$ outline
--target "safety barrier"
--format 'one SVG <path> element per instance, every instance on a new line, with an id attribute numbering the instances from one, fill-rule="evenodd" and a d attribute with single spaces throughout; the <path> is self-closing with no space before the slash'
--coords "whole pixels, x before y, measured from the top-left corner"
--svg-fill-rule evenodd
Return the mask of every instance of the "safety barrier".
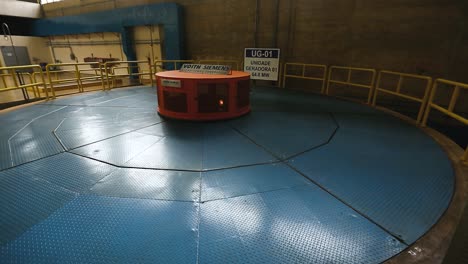
<path id="1" fill-rule="evenodd" d="M 432 77 L 384 70 L 378 72 L 374 69 L 337 66 L 330 66 L 319 64 L 293 63 L 283 63 L 279 75 L 279 85 L 284 88 L 287 78 L 294 78 L 317 81 L 321 82 L 321 92 L 330 95 L 330 85 L 334 83 L 368 89 L 367 102 L 377 106 L 377 101 L 383 94 L 387 94 L 419 103 L 419 109 L 416 122 L 426 127 L 431 109 L 435 109 L 468 126 L 468 119 L 454 112 L 461 90 L 468 90 L 468 84 L 442 79 L 437 79 L 433 82 Z M 197 63 L 197 60 L 156 60 L 153 65 L 149 65 L 148 61 L 115 61 L 103 64 L 95 63 L 48 64 L 46 68 L 47 76 L 49 83 L 45 81 L 44 73 L 39 65 L 31 65 L 8 67 L 0 67 L 0 73 L 1 83 L 0 92 L 22 89 L 25 93 L 32 92 L 36 98 L 41 98 L 41 88 L 48 100 L 49 96 L 51 90 L 51 97 L 56 97 L 54 85 L 67 82 L 76 82 L 79 92 L 83 92 L 83 81 L 92 80 L 100 80 L 104 90 L 114 87 L 116 78 L 126 76 L 138 76 L 141 82 L 143 76 L 148 76 L 153 85 L 153 73 L 164 69 L 164 65 L 171 64 L 175 70 L 185 63 Z M 454 88 L 453 92 L 450 96 L 450 101 L 446 107 L 435 102 L 436 93 L 440 85 L 450 86 Z M 419 82 L 424 91 L 418 95 L 403 91 L 406 81 Z M 386 83 L 383 78 L 394 78 L 396 84 L 389 88 L 384 87 Z M 368 81 L 364 83 L 355 81 L 352 77 L 354 73 L 365 74 L 360 78 Z M 346 80 L 334 79 L 334 72 L 340 70 Z M 462 160 L 468 165 L 468 146 L 463 155 Z M 221 60 L 203 60 L 198 63 L 219 63 Z M 148 72 L 142 72 L 141 64 L 148 64 Z M 57 67 L 71 67 L 73 70 L 56 70 Z M 72 76 L 66 79 L 60 78 L 67 74 Z M 290 71 L 293 67 L 297 67 L 294 73 Z M 319 74 L 315 76 L 311 75 L 311 71 Z M 121 64 L 128 64 L 125 66 L 118 66 Z M 118 72 L 124 69 L 124 73 Z"/>
<path id="2" fill-rule="evenodd" d="M 161 71 L 165 71 L 168 67 L 166 66 L 169 65 L 173 66 L 171 70 L 175 70 L 180 69 L 181 66 L 186 63 L 196 63 L 196 61 L 194 60 L 155 60 L 154 63 L 154 72 L 157 73 Z"/>
<path id="3" fill-rule="evenodd" d="M 278 76 L 278 80 L 276 81 L 274 85 L 271 86 L 279 88 L 285 88 L 282 85 L 283 81 L 283 77 L 284 63 L 280 62 L 279 61 Z"/>
<path id="4" fill-rule="evenodd" d="M 453 81 L 442 79 L 436 79 L 433 84 L 430 96 L 428 100 L 427 106 L 422 123 L 423 126 L 426 126 L 430 112 L 432 108 L 437 110 L 459 121 L 465 125 L 468 125 L 468 119 L 461 116 L 461 115 L 454 113 L 455 106 L 459 97 L 461 89 L 468 89 L 468 84 Z M 448 104 L 447 108 L 440 105 L 435 102 L 435 97 L 437 89 L 440 83 L 442 84 L 454 87 L 450 100 Z M 465 150 L 464 155 L 460 158 L 468 165 L 468 145 Z"/>
<path id="5" fill-rule="evenodd" d="M 416 120 L 417 123 L 420 123 L 424 113 L 431 88 L 432 81 L 431 77 L 419 75 L 403 73 L 399 72 L 387 71 L 383 70 L 378 73 L 378 76 L 372 101 L 372 105 L 376 106 L 378 96 L 379 92 L 396 96 L 407 99 L 413 101 L 418 102 L 420 105 L 418 113 Z M 422 97 L 417 97 L 412 95 L 406 94 L 401 91 L 402 85 L 405 79 L 416 80 L 422 80 L 424 83 L 424 91 Z M 385 75 L 398 78 L 398 82 L 397 85 L 393 91 L 382 87 L 382 79 L 383 75 Z"/>
<path id="6" fill-rule="evenodd" d="M 46 88 L 50 86 L 49 85 L 47 82 L 47 78 L 46 73 L 42 72 L 33 72 L 31 75 L 32 80 L 33 78 L 33 82 L 37 83 L 39 79 L 40 81 L 43 75 L 46 82 L 46 85 L 38 85 L 37 88 L 37 93 L 40 94 L 45 94 L 50 92 L 50 88 Z"/>
<path id="7" fill-rule="evenodd" d="M 141 84 L 144 76 L 148 76 L 152 87 L 153 85 L 153 65 L 150 64 L 149 61 L 143 60 L 138 61 L 118 61 L 106 62 L 102 67 L 102 71 L 104 71 L 106 76 L 106 83 L 107 85 L 103 85 L 105 91 L 107 86 L 108 90 L 115 88 L 115 79 L 122 77 L 130 77 L 134 76 L 138 77 Z M 141 65 L 148 65 L 148 72 L 143 71 Z M 116 66 L 121 64 L 126 64 L 126 66 Z M 121 70 L 125 70 L 122 74 Z"/>
<path id="8" fill-rule="evenodd" d="M 235 60 L 199 60 L 198 63 L 201 64 L 207 64 L 222 65 L 226 65 L 231 66 L 231 69 L 236 71 L 240 69 L 239 67 L 240 65 L 239 61 Z"/>
<path id="9" fill-rule="evenodd" d="M 92 63 L 90 64 L 91 68 L 81 69 L 79 68 L 78 74 L 81 85 L 82 91 L 84 91 L 84 85 L 83 81 L 100 81 L 101 83 L 101 89 L 105 88 L 104 87 L 104 69 L 102 65 L 98 63 L 96 64 Z"/>
<path id="10" fill-rule="evenodd" d="M 24 85 L 26 84 L 30 84 L 34 83 L 33 78 L 31 73 L 27 72 L 23 72 L 17 71 L 16 74 L 15 78 L 18 78 L 19 83 Z M 41 98 L 40 91 L 38 87 L 39 86 L 35 86 L 31 87 L 23 88 L 24 97 L 29 99 L 29 92 L 32 92 L 35 98 Z M 11 83 L 14 87 L 14 82 L 13 77 L 10 72 L 10 74 L 0 74 L 0 75 L 2 79 L 3 87 L 8 87 Z M 33 72 L 33 74 L 40 73 L 38 72 Z M 28 92 L 26 96 L 26 91 Z"/>
<path id="11" fill-rule="evenodd" d="M 22 66 L 15 66 L 1 67 L 0 72 L 4 72 L 1 75 L 3 86 L 0 90 L 0 92 L 3 92 L 15 90 L 22 90 L 24 97 L 29 99 L 29 95 L 28 91 L 32 91 L 35 98 L 41 98 L 39 87 L 46 87 L 46 83 L 42 69 L 39 65 L 24 65 Z M 32 76 L 32 74 L 36 73 L 40 76 L 40 80 L 36 81 Z M 45 92 L 45 98 L 49 100 L 49 95 L 47 89 Z M 24 76 L 28 77 L 29 82 L 27 84 L 24 80 Z"/>
<path id="12" fill-rule="evenodd" d="M 66 63 L 48 64 L 46 67 L 48 82 L 53 98 L 56 96 L 56 89 L 58 84 L 75 84 L 79 92 L 84 92 L 83 83 L 85 81 L 96 80 L 100 80 L 103 86 L 103 79 L 102 74 L 100 70 L 99 63 L 95 62 L 89 62 L 85 63 Z M 89 71 L 93 71 L 96 73 L 93 75 L 84 73 Z M 56 70 L 61 68 L 66 68 L 69 70 Z M 99 75 L 97 72 L 99 69 Z"/>
<path id="13" fill-rule="evenodd" d="M 376 69 L 364 68 L 349 67 L 341 66 L 330 66 L 325 94 L 330 95 L 330 84 L 332 83 L 344 85 L 357 87 L 364 88 L 369 90 L 367 96 L 367 103 L 370 104 L 371 102 L 374 86 L 376 74 Z M 370 83 L 360 83 L 352 81 L 352 73 L 359 73 L 370 74 Z M 336 79 L 333 79 L 334 70 L 344 70 L 347 77 L 345 81 Z"/>
<path id="14" fill-rule="evenodd" d="M 19 74 L 20 75 L 22 80 L 24 83 L 25 84 L 31 84 L 35 82 L 33 79 L 32 74 L 28 72 L 18 72 L 17 75 Z M 35 98 L 41 98 L 39 86 L 36 85 L 36 86 L 24 88 L 29 92 L 32 92 Z M 35 73 L 39 73 L 37 72 L 32 72 Z"/>
<path id="15" fill-rule="evenodd" d="M 10 74 L 6 74 L 0 73 L 0 77 L 2 78 L 3 87 L 8 87 L 7 80 L 6 82 L 6 77 L 10 76 Z"/>
<path id="16" fill-rule="evenodd" d="M 321 93 L 325 93 L 325 86 L 327 70 L 327 66 L 325 65 L 319 64 L 315 64 L 293 63 L 285 63 L 283 69 L 283 77 L 282 86 L 284 89 L 286 81 L 286 78 L 293 78 L 311 80 L 320 81 L 321 83 Z M 288 66 L 299 66 L 301 69 L 301 75 L 293 74 L 288 74 Z M 307 70 L 305 69 L 310 68 L 321 71 L 321 73 L 319 77 L 307 76 L 306 74 Z M 281 76 L 278 78 L 281 79 Z M 281 69 L 280 72 L 281 74 Z"/>
<path id="17" fill-rule="evenodd" d="M 21 79 L 24 83 L 22 84 L 29 84 L 33 83 L 32 79 L 32 75 L 28 72 L 16 72 L 16 77 Z M 2 83 L 3 85 L 0 89 L 8 87 L 11 84 L 9 83 L 14 83 L 12 77 L 11 73 L 9 74 L 0 74 L 0 76 L 2 79 Z M 31 92 L 33 92 L 33 93 L 36 98 L 38 97 L 37 93 L 37 89 L 34 87 L 27 87 L 29 88 L 24 88 Z M 29 83 L 26 83 L 24 78 L 25 76 L 28 77 L 29 81 Z"/>
<path id="18" fill-rule="evenodd" d="M 285 67 L 285 63 L 279 62 L 279 66 L 278 81 L 277 80 L 276 85 L 277 87 L 281 87 L 285 88 L 282 86 L 284 81 L 282 77 L 284 73 Z"/>

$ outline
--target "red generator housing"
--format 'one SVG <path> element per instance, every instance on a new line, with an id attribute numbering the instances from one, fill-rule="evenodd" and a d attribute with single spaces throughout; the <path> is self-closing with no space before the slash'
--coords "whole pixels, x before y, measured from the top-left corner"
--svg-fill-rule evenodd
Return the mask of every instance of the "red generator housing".
<path id="1" fill-rule="evenodd" d="M 177 119 L 201 121 L 228 119 L 238 117 L 250 112 L 250 74 L 239 71 L 232 71 L 232 74 L 226 75 L 221 75 L 190 73 L 177 71 L 165 71 L 156 74 L 157 84 L 158 106 L 158 112 L 161 116 Z"/>

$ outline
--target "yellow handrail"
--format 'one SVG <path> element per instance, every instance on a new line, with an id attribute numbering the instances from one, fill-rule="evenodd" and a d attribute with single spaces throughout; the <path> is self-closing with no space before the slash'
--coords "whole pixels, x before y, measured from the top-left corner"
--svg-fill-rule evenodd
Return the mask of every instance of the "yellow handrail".
<path id="1" fill-rule="evenodd" d="M 42 69 L 39 65 L 23 65 L 21 66 L 14 66 L 0 67 L 0 73 L 5 71 L 10 73 L 8 74 L 1 74 L 4 86 L 6 87 L 0 88 L 0 92 L 9 91 L 14 90 L 25 89 L 27 94 L 27 88 L 32 88 L 35 97 L 38 98 L 40 97 L 40 92 L 39 94 L 38 86 L 42 86 L 46 87 L 46 83 L 44 77 Z M 17 74 L 24 75 L 28 76 L 30 81 L 29 84 L 20 84 L 17 78 Z M 40 82 L 35 81 L 32 76 L 30 72 L 21 72 L 17 70 L 30 70 L 35 73 L 40 74 L 41 78 Z M 13 81 L 13 86 L 9 86 L 4 78 L 9 76 Z M 48 93 L 46 90 L 46 99 L 50 99 Z"/>
<path id="2" fill-rule="evenodd" d="M 282 86 L 284 89 L 286 81 L 286 78 L 297 78 L 301 79 L 312 80 L 321 81 L 322 84 L 321 89 L 321 93 L 324 93 L 325 89 L 325 85 L 327 70 L 327 65 L 319 64 L 315 64 L 295 63 L 286 63 L 284 64 L 283 73 L 283 79 Z M 323 71 L 322 75 L 320 77 L 316 77 L 306 76 L 306 69 L 307 67 L 312 68 L 319 69 Z M 288 66 L 298 66 L 302 67 L 301 71 L 301 75 L 288 74 L 287 70 Z"/>
<path id="3" fill-rule="evenodd" d="M 379 91 L 384 93 L 389 94 L 400 97 L 420 103 L 420 107 L 416 121 L 418 123 L 420 123 L 424 113 L 431 88 L 432 81 L 431 77 L 419 75 L 396 72 L 383 70 L 379 72 L 373 97 L 372 104 L 375 107 Z M 401 89 L 404 79 L 414 79 L 421 80 L 425 81 L 425 88 L 423 97 L 421 98 L 402 93 Z M 382 75 L 389 75 L 398 77 L 398 81 L 397 86 L 394 91 L 389 90 L 381 87 Z"/>
<path id="4" fill-rule="evenodd" d="M 278 80 L 277 80 L 275 85 L 273 85 L 273 87 L 277 87 L 279 88 L 283 87 L 284 88 L 282 85 L 283 79 L 283 74 L 284 64 L 283 62 L 279 62 L 278 73 Z"/>
<path id="5" fill-rule="evenodd" d="M 31 76 L 32 76 L 32 79 L 34 83 L 38 83 L 37 78 L 38 75 L 42 75 L 45 74 L 41 71 L 42 72 L 33 72 Z M 41 89 L 39 89 L 40 86 L 44 87 L 43 88 L 44 93 L 47 95 L 48 95 L 47 86 L 45 85 L 38 85 L 36 86 L 37 88 L 37 92 L 40 97 L 41 93 Z"/>
<path id="6" fill-rule="evenodd" d="M 164 71 L 164 64 L 169 63 L 173 64 L 174 66 L 174 70 L 177 70 L 178 68 L 178 63 L 181 67 L 182 64 L 187 63 L 194 63 L 197 61 L 193 60 L 155 60 L 154 63 L 154 72 L 156 73 L 160 71 Z M 158 67 L 162 69 L 158 71 Z"/>
<path id="7" fill-rule="evenodd" d="M 453 112 L 458 99 L 460 93 L 460 89 L 468 89 L 468 84 L 457 82 L 439 78 L 434 81 L 430 95 L 428 101 L 426 110 L 423 118 L 422 125 L 426 126 L 431 109 L 433 108 L 461 122 L 465 125 L 468 125 L 468 119 L 461 116 Z M 435 103 L 434 101 L 437 89 L 439 84 L 443 84 L 448 85 L 454 87 L 454 89 L 447 108 L 446 108 Z M 468 165 L 468 145 L 465 150 L 464 155 L 460 158 Z"/>
<path id="8" fill-rule="evenodd" d="M 104 63 L 104 67 L 106 76 L 107 89 L 109 90 L 115 87 L 115 81 L 116 77 L 134 76 L 138 76 L 141 83 L 142 77 L 148 75 L 150 79 L 151 86 L 153 86 L 154 82 L 152 74 L 153 70 L 153 65 L 149 61 L 145 60 L 140 60 L 138 61 L 112 61 Z M 148 64 L 149 72 L 143 72 L 140 67 L 140 64 Z M 114 69 L 127 69 L 127 74 L 116 74 Z M 137 68 L 139 73 L 132 73 L 131 68 Z M 125 64 L 126 62 L 127 66 L 112 66 L 119 64 Z M 103 90 L 106 90 L 106 88 L 103 84 Z M 112 87 L 111 85 L 112 82 Z"/>
<path id="9" fill-rule="evenodd" d="M 468 125 L 468 119 L 454 112 L 455 107 L 459 98 L 462 89 L 468 89 L 468 84 L 442 79 L 436 79 L 433 81 L 431 77 L 419 75 L 383 70 L 378 72 L 378 76 L 375 69 L 335 66 L 330 66 L 319 64 L 288 63 L 284 63 L 282 80 L 283 80 L 282 87 L 285 87 L 285 82 L 286 78 L 296 78 L 322 81 L 322 91 L 329 95 L 330 83 L 346 84 L 352 86 L 361 87 L 369 89 L 369 101 L 372 97 L 372 105 L 375 106 L 379 93 L 386 93 L 417 102 L 421 104 L 416 121 L 426 127 L 431 109 L 435 109 L 461 122 L 465 125 Z M 83 91 L 82 86 L 82 80 L 101 79 L 103 90 L 107 89 L 104 83 L 104 73 L 110 90 L 109 78 L 114 78 L 120 76 L 138 76 L 149 75 L 152 83 L 153 83 L 152 73 L 153 67 L 157 67 L 159 63 L 174 63 L 174 67 L 177 68 L 178 64 L 196 62 L 192 60 L 156 60 L 153 65 L 149 65 L 149 72 L 132 73 L 131 68 L 139 68 L 139 64 L 150 63 L 147 61 L 114 61 L 104 64 L 100 64 L 95 62 L 89 63 L 79 63 L 51 64 L 47 65 L 46 70 L 49 80 L 52 93 L 52 97 L 55 97 L 54 84 L 62 82 L 72 82 L 76 81 L 81 92 Z M 0 92 L 14 90 L 32 88 L 36 98 L 42 96 L 38 87 L 44 87 L 44 91 L 47 99 L 49 99 L 49 95 L 43 71 L 39 65 L 24 65 L 18 66 L 0 67 L 0 76 L 5 87 L 0 88 Z M 425 86 L 424 95 L 419 97 L 403 93 L 401 88 L 405 79 L 415 79 L 425 81 Z M 446 107 L 440 105 L 435 102 L 436 92 L 438 88 L 441 84 L 454 87 L 453 93 L 451 94 L 450 101 Z M 398 77 L 398 82 L 394 90 L 389 90 L 382 87 L 382 76 L 389 75 Z M 353 72 L 363 72 L 371 75 L 370 83 L 356 83 L 351 80 L 351 76 Z M 332 72 L 339 69 L 347 70 L 347 81 L 333 79 Z M 52 80 L 52 75 L 65 72 L 75 73 L 75 78 Z M 306 75 L 306 67 L 312 67 L 323 70 L 323 74 L 318 77 Z M 301 74 L 288 74 L 287 70 L 288 66 L 301 66 Z M 19 74 L 29 77 L 29 83 L 20 84 L 17 78 Z M 468 146 L 463 153 L 462 160 L 468 164 Z M 127 69 L 127 74 L 115 74 L 115 69 L 122 68 Z M 51 67 L 73 67 L 73 70 L 52 70 Z M 95 75 L 89 76 L 84 76 L 80 73 L 94 71 Z M 111 67 L 119 63 L 127 63 L 127 66 L 119 67 Z M 14 86 L 8 86 L 7 78 L 11 78 Z M 99 66 L 83 69 L 78 66 Z M 25 69 L 32 70 L 32 73 L 18 71 Z M 377 74 L 377 81 L 374 80 Z M 324 83 L 327 82 L 326 89 Z"/>
<path id="10" fill-rule="evenodd" d="M 0 76 L 1 76 L 4 88 L 8 87 L 8 85 L 5 79 L 5 76 L 11 76 L 8 74 L 2 74 L 4 73 L 0 74 Z"/>
<path id="11" fill-rule="evenodd" d="M 325 94 L 329 96 L 330 90 L 330 84 L 333 83 L 351 86 L 369 89 L 367 99 L 367 103 L 370 104 L 372 96 L 374 90 L 374 86 L 376 74 L 376 69 L 366 68 L 349 67 L 343 66 L 331 66 L 329 69 L 328 79 Z M 352 82 L 352 73 L 354 72 L 368 73 L 371 74 L 371 79 L 370 83 L 366 84 Z M 332 79 L 333 74 L 333 70 L 339 70 L 339 69 L 347 71 L 347 77 L 346 81 Z"/>
<path id="12" fill-rule="evenodd" d="M 19 72 L 18 74 L 22 75 L 22 76 L 24 75 L 29 78 L 29 84 L 33 84 L 34 83 L 33 81 L 32 74 L 28 72 Z M 39 97 L 38 94 L 39 89 L 38 89 L 37 85 L 34 85 L 34 86 L 26 88 L 26 89 L 31 88 L 32 88 L 33 93 L 35 98 L 38 98 Z M 24 81 L 24 78 L 23 79 Z"/>
<path id="13" fill-rule="evenodd" d="M 82 77 L 81 72 L 86 71 L 93 70 L 99 67 L 99 63 L 95 62 L 85 62 L 81 63 L 63 63 L 49 64 L 46 66 L 46 70 L 50 88 L 54 99 L 56 96 L 54 84 L 65 83 L 72 83 L 76 82 L 78 90 L 78 92 L 84 92 L 83 84 L 83 80 L 88 80 L 90 77 Z M 60 79 L 58 73 L 73 73 L 75 77 L 68 78 L 64 78 Z M 71 70 L 51 70 L 58 67 L 71 67 Z M 102 78 L 102 74 L 92 77 L 93 79 L 98 78 Z M 84 69 L 80 68 L 80 66 L 88 66 L 91 68 Z M 52 77 L 53 73 L 55 76 L 55 81 Z"/>

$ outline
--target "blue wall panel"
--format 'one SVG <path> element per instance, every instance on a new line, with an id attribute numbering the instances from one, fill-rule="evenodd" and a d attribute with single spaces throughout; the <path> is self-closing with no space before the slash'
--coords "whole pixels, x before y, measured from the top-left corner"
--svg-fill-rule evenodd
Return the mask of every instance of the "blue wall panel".
<path id="1" fill-rule="evenodd" d="M 33 23 L 32 31 L 32 35 L 37 36 L 63 35 L 72 34 L 79 34 L 103 32 L 117 32 L 122 34 L 122 40 L 123 48 L 128 60 L 136 60 L 136 56 L 132 34 L 128 34 L 128 27 L 147 25 L 162 25 L 164 31 L 160 34 L 164 36 L 163 50 L 163 55 L 165 59 L 184 59 L 183 22 L 182 9 L 179 5 L 172 3 L 162 3 L 160 4 L 155 4 L 116 9 L 73 16 L 69 16 L 40 19 Z"/>

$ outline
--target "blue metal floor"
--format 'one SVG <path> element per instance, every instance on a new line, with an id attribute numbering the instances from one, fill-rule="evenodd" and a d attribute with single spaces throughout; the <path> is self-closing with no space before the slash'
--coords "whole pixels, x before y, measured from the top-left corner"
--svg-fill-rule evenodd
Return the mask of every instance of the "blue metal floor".
<path id="1" fill-rule="evenodd" d="M 454 187 L 454 172 L 444 151 L 429 137 L 416 128 L 388 115 L 365 106 L 321 96 L 276 89 L 255 89 L 252 94 L 252 113 L 239 119 L 213 123 L 195 123 L 164 120 L 155 113 L 157 101 L 154 88 L 143 87 L 83 94 L 59 99 L 0 114 L 0 263 L 380 263 L 401 252 L 429 230 L 442 215 L 450 202 Z"/>

